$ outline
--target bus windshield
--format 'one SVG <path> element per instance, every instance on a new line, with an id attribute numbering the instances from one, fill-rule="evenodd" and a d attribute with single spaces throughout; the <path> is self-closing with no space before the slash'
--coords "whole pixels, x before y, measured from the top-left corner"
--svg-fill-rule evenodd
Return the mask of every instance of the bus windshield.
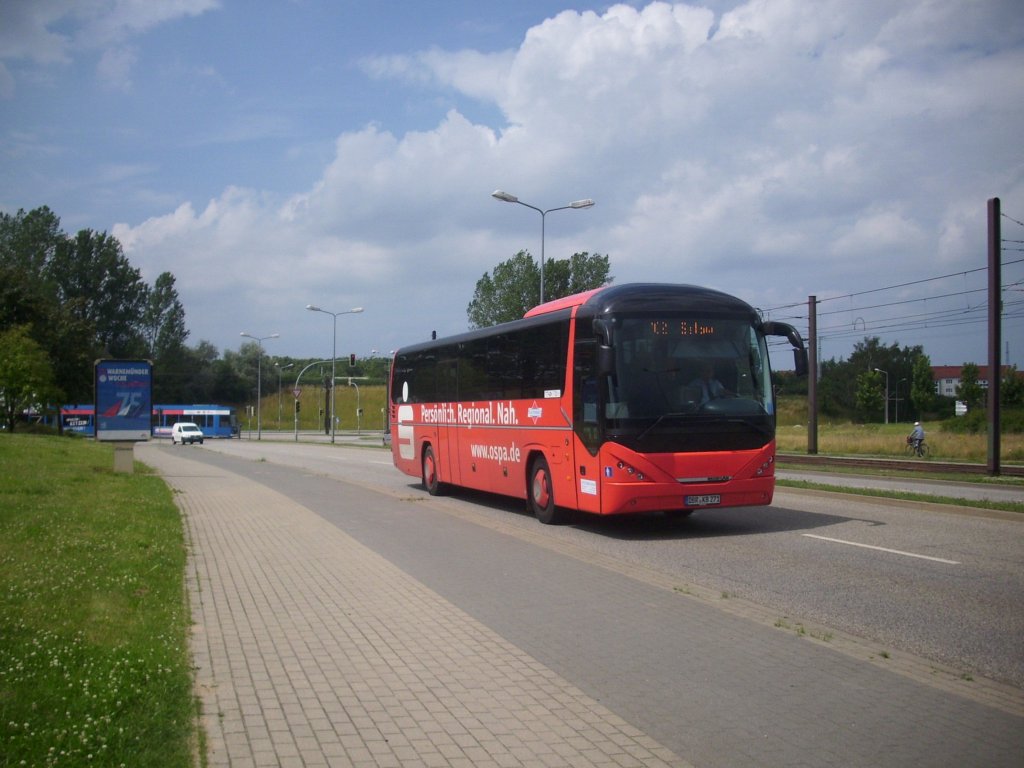
<path id="1" fill-rule="evenodd" d="M 668 315 L 618 316 L 611 320 L 614 366 L 608 377 L 603 411 L 605 438 L 645 453 L 741 450 L 762 447 L 774 437 L 774 407 L 766 343 L 749 317 L 733 318 L 679 314 Z"/>

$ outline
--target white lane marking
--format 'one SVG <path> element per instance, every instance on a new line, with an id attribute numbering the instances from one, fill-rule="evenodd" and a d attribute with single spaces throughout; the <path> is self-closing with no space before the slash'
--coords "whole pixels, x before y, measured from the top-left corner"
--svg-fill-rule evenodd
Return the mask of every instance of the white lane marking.
<path id="1" fill-rule="evenodd" d="M 932 561 L 952 565 L 958 565 L 962 563 L 957 561 L 929 556 L 860 543 L 810 534 L 802 534 L 803 536 L 816 539 L 879 551 L 910 557 Z"/>

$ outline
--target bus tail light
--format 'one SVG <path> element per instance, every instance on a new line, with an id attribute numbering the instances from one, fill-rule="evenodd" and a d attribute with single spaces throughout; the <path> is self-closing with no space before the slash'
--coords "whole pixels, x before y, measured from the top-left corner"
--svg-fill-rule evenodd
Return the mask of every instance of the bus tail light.
<path id="1" fill-rule="evenodd" d="M 767 460 L 759 467 L 755 473 L 755 477 L 760 477 L 767 473 L 771 468 L 774 462 L 774 456 L 769 456 Z"/>

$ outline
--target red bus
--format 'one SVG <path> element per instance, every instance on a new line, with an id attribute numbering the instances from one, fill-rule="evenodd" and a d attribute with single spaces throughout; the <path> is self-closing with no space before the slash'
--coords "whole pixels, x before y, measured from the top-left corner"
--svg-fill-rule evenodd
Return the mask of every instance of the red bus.
<path id="1" fill-rule="evenodd" d="M 390 386 L 390 420 L 394 465 L 419 478 L 432 496 L 452 485 L 523 498 L 542 523 L 568 522 L 572 510 L 605 515 L 656 511 L 684 515 L 695 510 L 770 503 L 774 494 L 775 412 L 767 336 L 785 336 L 793 348 L 797 373 L 806 373 L 807 357 L 802 338 L 791 325 L 763 321 L 753 306 L 716 290 L 686 285 L 630 284 L 602 288 L 539 305 L 517 321 L 405 347 L 394 353 Z"/>

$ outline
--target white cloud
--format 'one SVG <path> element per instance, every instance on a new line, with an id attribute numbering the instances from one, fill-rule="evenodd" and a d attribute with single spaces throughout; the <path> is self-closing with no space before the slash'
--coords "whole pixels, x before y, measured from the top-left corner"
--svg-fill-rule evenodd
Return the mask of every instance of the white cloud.
<path id="1" fill-rule="evenodd" d="M 131 77 L 131 72 L 137 61 L 137 52 L 129 47 L 107 48 L 103 53 L 97 66 L 97 73 L 99 78 L 107 87 L 117 90 L 125 91 L 130 90 L 132 84 Z"/>
<path id="2" fill-rule="evenodd" d="M 873 211 L 869 210 L 842 231 L 838 232 L 829 250 L 836 255 L 845 258 L 859 258 L 866 254 L 884 255 L 887 250 L 892 258 L 899 258 L 906 252 L 919 252 L 921 246 L 928 241 L 927 236 L 916 223 L 898 211 L 890 210 Z"/>
<path id="3" fill-rule="evenodd" d="M 52 31 L 49 27 L 73 11 L 73 2 L 33 2 L 29 0 L 15 0 L 5 3 L 0 12 L 0 60 L 28 60 L 44 64 L 67 62 L 69 40 L 65 35 Z"/>
<path id="4" fill-rule="evenodd" d="M 763 305 L 934 274 L 937 265 L 971 264 L 983 233 L 983 200 L 1006 189 L 1023 208 L 1018 130 L 1024 116 L 1024 61 L 1018 17 L 1011 4 L 977 3 L 969 16 L 955 0 L 894 4 L 752 0 L 717 18 L 710 10 L 686 5 L 613 6 L 603 13 L 565 11 L 531 28 L 515 51 L 426 50 L 363 60 L 364 72 L 429 90 L 444 89 L 501 110 L 504 125 L 482 125 L 451 109 L 429 130 L 402 133 L 388 124 L 341 130 L 332 160 L 305 192 L 295 195 L 230 188 L 197 214 L 189 204 L 133 227 L 115 228 L 135 263 L 174 271 L 184 291 L 237 307 L 227 321 L 186 302 L 197 338 L 234 339 L 222 329 L 244 311 L 309 328 L 308 317 L 285 320 L 310 302 L 333 307 L 367 305 L 363 328 L 372 328 L 374 346 L 385 348 L 424 337 L 429 329 L 460 331 L 476 278 L 523 247 L 539 252 L 539 217 L 527 210 L 494 202 L 487 194 L 499 186 L 542 208 L 592 196 L 595 209 L 556 213 L 547 219 L 547 256 L 558 259 L 580 249 L 610 254 L 616 280 L 654 279 L 711 284 Z M 231 279 L 221 286 L 210 286 L 210 265 Z M 294 330 L 294 354 L 309 353 Z"/>
<path id="5" fill-rule="evenodd" d="M 4 62 L 27 61 L 45 67 L 70 64 L 84 52 L 101 52 L 96 74 L 106 86 L 125 91 L 131 84 L 130 73 L 137 60 L 137 51 L 123 42 L 158 26 L 186 17 L 194 17 L 220 7 L 218 0 L 49 0 L 9 0 L 0 7 L 0 97 L 5 97 L 14 89 L 14 80 Z"/>
<path id="6" fill-rule="evenodd" d="M 417 54 L 367 58 L 362 63 L 363 70 L 372 77 L 380 79 L 396 78 L 421 86 L 435 85 L 452 88 L 471 97 L 489 101 L 497 101 L 506 88 L 509 69 L 514 59 L 514 52 L 509 51 L 493 54 L 470 50 L 448 52 L 435 48 Z"/>
<path id="7" fill-rule="evenodd" d="M 81 47 L 102 48 L 150 30 L 160 25 L 186 17 L 195 17 L 220 7 L 219 0 L 91 0 L 77 6 L 73 14 L 84 21 L 76 36 L 76 41 Z"/>

